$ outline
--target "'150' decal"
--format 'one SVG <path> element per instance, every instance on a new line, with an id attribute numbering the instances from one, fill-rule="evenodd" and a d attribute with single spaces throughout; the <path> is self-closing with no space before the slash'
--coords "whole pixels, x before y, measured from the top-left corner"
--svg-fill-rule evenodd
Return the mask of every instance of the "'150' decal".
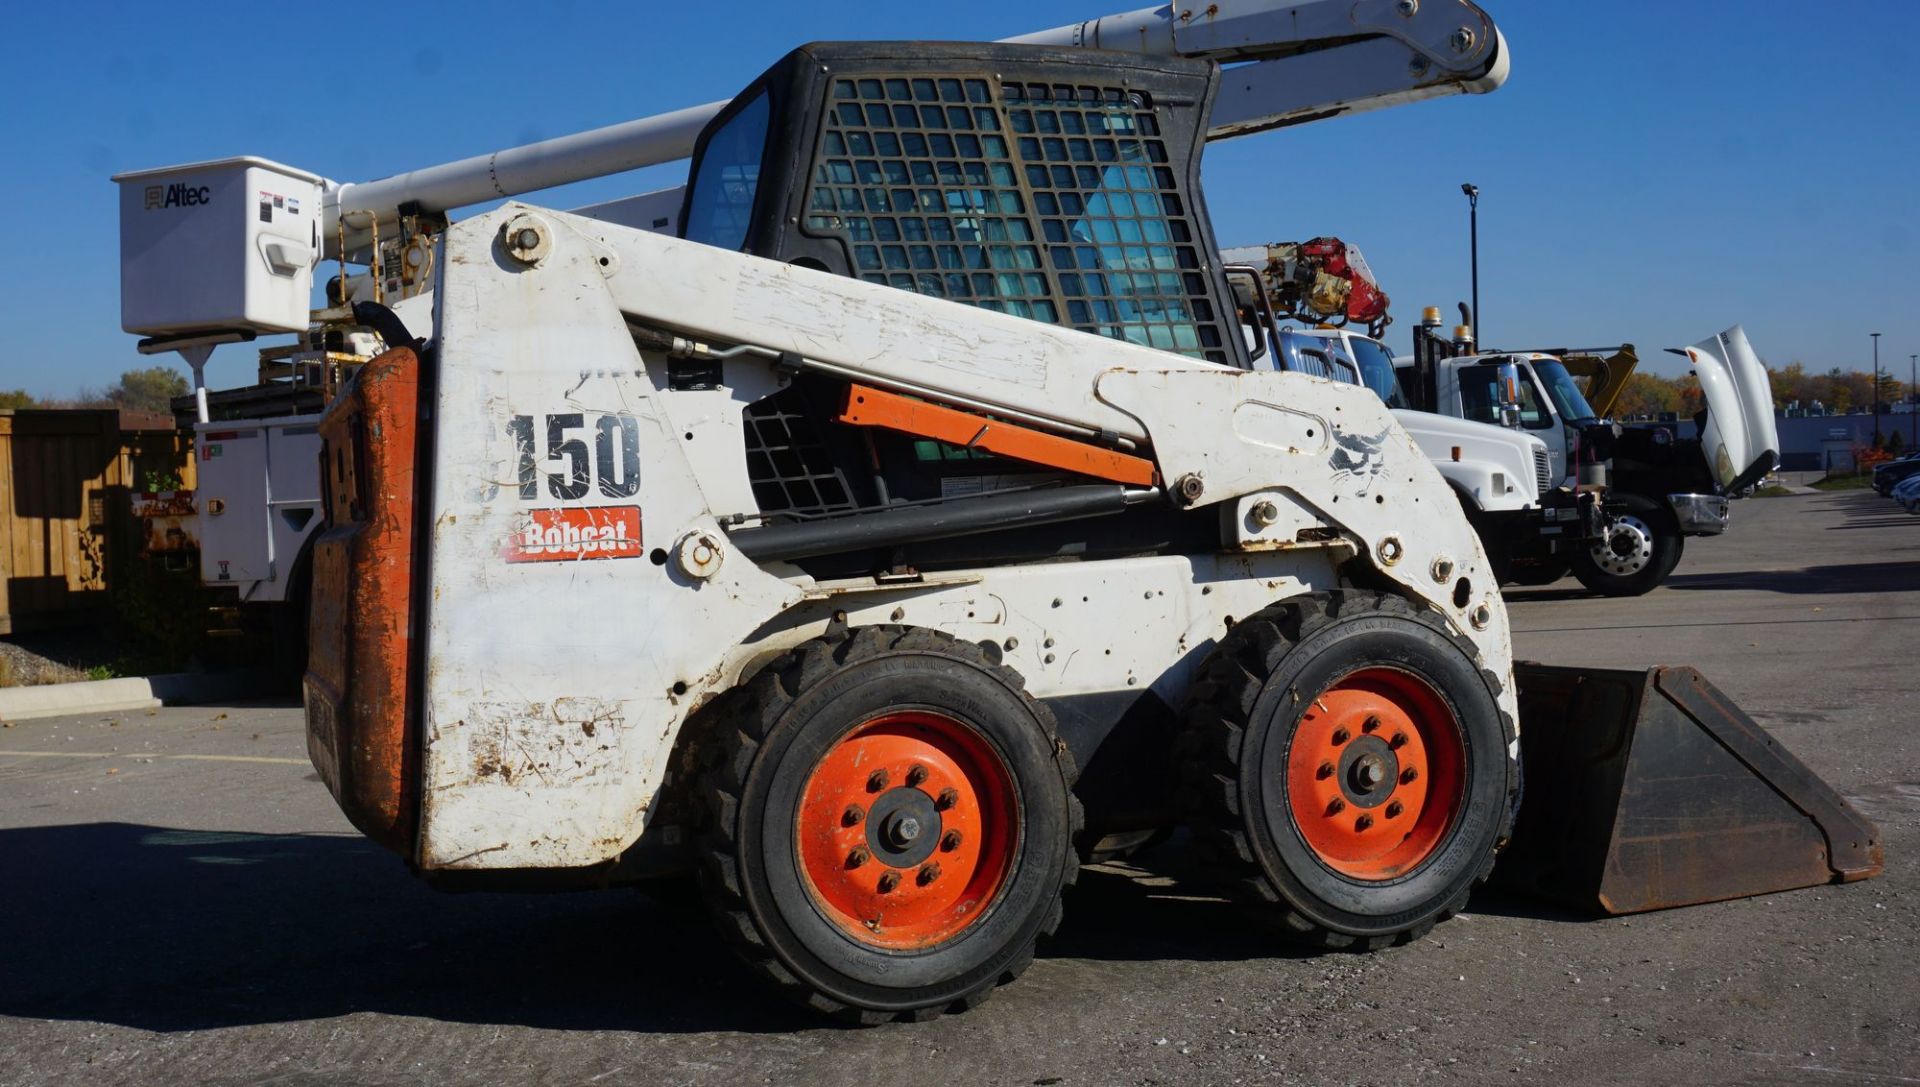
<path id="1" fill-rule="evenodd" d="M 583 412 L 546 414 L 544 457 L 535 458 L 535 416 L 513 415 L 506 426 L 516 449 L 518 497 L 526 502 L 539 500 L 539 466 L 556 461 L 566 461 L 565 471 L 545 473 L 548 493 L 556 500 L 571 501 L 585 498 L 596 481 L 600 496 L 625 499 L 638 493 L 640 482 L 637 421 L 630 414 L 599 414 L 590 428 Z M 593 447 L 590 454 L 585 433 L 593 431 Z"/>

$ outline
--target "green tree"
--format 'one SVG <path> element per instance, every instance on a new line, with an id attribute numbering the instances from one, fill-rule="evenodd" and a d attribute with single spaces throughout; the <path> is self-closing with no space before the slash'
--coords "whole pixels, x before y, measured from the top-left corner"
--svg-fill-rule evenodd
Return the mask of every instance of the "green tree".
<path id="1" fill-rule="evenodd" d="M 1879 373 L 1877 382 L 1879 402 L 1883 406 L 1882 410 L 1886 410 L 1886 406 L 1893 404 L 1901 398 L 1901 384 L 1890 371 L 1884 369 Z"/>
<path id="2" fill-rule="evenodd" d="M 190 386 L 185 376 L 170 367 L 156 366 L 125 371 L 116 384 L 103 390 L 93 390 L 83 395 L 80 407 L 111 407 L 127 410 L 170 413 L 172 399 L 190 392 Z"/>
<path id="3" fill-rule="evenodd" d="M 0 391 L 0 409 L 22 409 L 36 406 L 35 399 L 22 388 L 8 391 Z"/>

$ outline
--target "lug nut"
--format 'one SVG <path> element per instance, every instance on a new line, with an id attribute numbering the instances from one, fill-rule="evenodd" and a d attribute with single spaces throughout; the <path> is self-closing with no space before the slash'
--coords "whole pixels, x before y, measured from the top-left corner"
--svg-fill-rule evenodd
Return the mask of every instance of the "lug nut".
<path id="1" fill-rule="evenodd" d="M 941 874 L 941 868 L 938 862 L 933 862 L 922 867 L 919 871 L 917 877 L 917 881 L 922 887 L 930 884 L 939 878 Z"/>
<path id="2" fill-rule="evenodd" d="M 1349 730 L 1343 726 L 1336 728 L 1332 734 L 1332 742 L 1336 745 L 1341 745 L 1346 743 L 1351 737 Z"/>
<path id="3" fill-rule="evenodd" d="M 959 847 L 962 841 L 961 831 L 956 830 L 949 830 L 943 835 L 940 844 L 942 850 L 951 852 Z"/>
<path id="4" fill-rule="evenodd" d="M 936 798 L 935 803 L 936 809 L 942 811 L 951 809 L 957 802 L 959 797 L 956 789 L 949 787 L 941 791 Z"/>
<path id="5" fill-rule="evenodd" d="M 1328 815 L 1336 815 L 1345 809 L 1346 805 L 1345 801 L 1341 798 L 1335 797 L 1328 803 L 1326 811 Z"/>
<path id="6" fill-rule="evenodd" d="M 846 867 L 850 869 L 856 869 L 867 863 L 870 858 L 870 852 L 864 847 L 857 847 L 848 854 L 846 861 Z"/>
<path id="7" fill-rule="evenodd" d="M 888 894 L 895 890 L 899 882 L 899 873 L 889 870 L 881 875 L 878 881 L 877 889 L 880 894 Z"/>
<path id="8" fill-rule="evenodd" d="M 1363 814 L 1356 819 L 1355 826 L 1357 831 L 1365 831 L 1371 828 L 1373 824 L 1373 819 L 1371 815 Z"/>
<path id="9" fill-rule="evenodd" d="M 1401 815 L 1404 809 L 1402 804 L 1398 801 L 1392 801 L 1385 807 L 1385 813 L 1388 818 L 1396 818 Z"/>
<path id="10" fill-rule="evenodd" d="M 1322 779 L 1332 776 L 1335 771 L 1334 765 L 1329 761 L 1323 761 L 1316 770 L 1316 777 Z"/>
<path id="11" fill-rule="evenodd" d="M 1402 784 L 1409 784 L 1416 780 L 1418 776 L 1417 768 L 1409 767 L 1404 769 L 1400 775 L 1400 780 Z"/>
<path id="12" fill-rule="evenodd" d="M 1380 718 L 1376 715 L 1369 715 L 1363 723 L 1363 731 L 1369 733 L 1376 731 L 1381 725 Z"/>
<path id="13" fill-rule="evenodd" d="M 906 776 L 906 782 L 908 786 L 916 787 L 926 780 L 928 772 L 924 766 L 915 765 L 908 772 Z"/>
<path id="14" fill-rule="evenodd" d="M 869 776 L 866 784 L 869 792 L 879 792 L 887 787 L 889 779 L 889 773 L 883 768 L 873 771 Z"/>
<path id="15" fill-rule="evenodd" d="M 1407 735 L 1403 732 L 1395 732 L 1389 741 L 1390 748 L 1397 749 L 1405 745 L 1407 741 Z"/>
<path id="16" fill-rule="evenodd" d="M 856 826 L 864 820 L 864 811 L 858 805 L 849 805 L 843 813 L 842 820 L 845 826 Z"/>

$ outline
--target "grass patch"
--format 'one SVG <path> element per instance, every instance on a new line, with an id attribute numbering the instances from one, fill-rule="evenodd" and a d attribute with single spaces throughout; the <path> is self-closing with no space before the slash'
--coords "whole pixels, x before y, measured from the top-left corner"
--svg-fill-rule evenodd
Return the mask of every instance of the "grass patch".
<path id="1" fill-rule="evenodd" d="M 1783 497 L 1796 493 L 1779 484 L 1768 484 L 1757 489 L 1752 493 L 1752 497 Z"/>
<path id="2" fill-rule="evenodd" d="M 1871 486 L 1871 476 L 1868 472 L 1849 475 L 1827 476 L 1809 485 L 1822 491 L 1840 491 L 1866 489 Z"/>

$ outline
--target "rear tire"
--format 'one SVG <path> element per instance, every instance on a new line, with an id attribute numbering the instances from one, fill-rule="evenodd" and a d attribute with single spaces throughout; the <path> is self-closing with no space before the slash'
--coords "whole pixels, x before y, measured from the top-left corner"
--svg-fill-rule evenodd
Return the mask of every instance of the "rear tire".
<path id="1" fill-rule="evenodd" d="M 891 626 L 862 628 L 841 640 L 807 642 L 748 681 L 720 724 L 724 755 L 707 777 L 708 830 L 702 845 L 701 886 L 725 933 L 749 963 L 789 996 L 817 1010 L 863 1025 L 972 1007 L 1031 963 L 1037 939 L 1058 927 L 1063 889 L 1078 874 L 1074 842 L 1082 819 L 1071 789 L 1075 769 L 1048 710 L 1026 693 L 1021 678 L 974 646 L 933 631 Z"/>
<path id="2" fill-rule="evenodd" d="M 1663 504 L 1645 495 L 1627 494 L 1621 496 L 1622 511 L 1606 529 L 1605 539 L 1574 551 L 1570 562 L 1576 578 L 1589 590 L 1606 596 L 1625 597 L 1642 595 L 1662 583 L 1679 563 L 1685 544 L 1676 516 Z"/>
<path id="3" fill-rule="evenodd" d="M 1463 906 L 1473 886 L 1486 879 L 1510 826 L 1517 772 L 1509 756 L 1514 727 L 1497 702 L 1498 680 L 1475 665 L 1470 642 L 1448 630 L 1437 615 L 1385 594 L 1347 592 L 1308 595 L 1271 605 L 1235 626 L 1216 648 L 1194 690 L 1183 741 L 1185 794 L 1201 860 L 1242 904 L 1295 940 L 1324 948 L 1373 949 L 1419 937 Z"/>

